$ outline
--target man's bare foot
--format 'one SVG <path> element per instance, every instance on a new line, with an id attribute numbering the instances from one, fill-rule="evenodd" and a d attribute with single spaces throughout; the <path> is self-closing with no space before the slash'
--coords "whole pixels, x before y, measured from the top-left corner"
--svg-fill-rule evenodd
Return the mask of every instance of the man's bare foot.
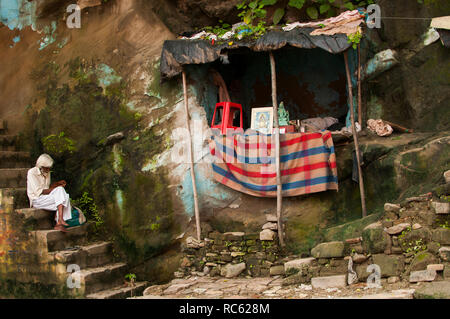
<path id="1" fill-rule="evenodd" d="M 70 224 L 67 224 L 64 220 L 60 220 L 58 223 L 58 225 L 70 226 L 68 225 Z"/>
<path id="2" fill-rule="evenodd" d="M 67 231 L 63 225 L 62 224 L 58 224 L 53 228 L 56 230 L 62 231 L 63 232 L 67 232 Z"/>

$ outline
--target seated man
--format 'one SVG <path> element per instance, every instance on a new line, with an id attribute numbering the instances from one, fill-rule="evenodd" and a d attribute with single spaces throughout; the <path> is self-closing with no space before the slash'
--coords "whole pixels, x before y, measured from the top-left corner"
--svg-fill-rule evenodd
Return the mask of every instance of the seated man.
<path id="1" fill-rule="evenodd" d="M 37 160 L 36 166 L 27 171 L 27 192 L 30 202 L 30 207 L 47 210 L 56 211 L 55 219 L 56 223 L 55 229 L 65 232 L 66 231 L 64 226 L 68 226 L 68 224 L 64 222 L 72 217 L 70 199 L 64 188 L 66 186 L 66 182 L 62 180 L 54 183 L 50 185 L 50 170 L 53 165 L 53 159 L 47 154 L 41 154 Z"/>

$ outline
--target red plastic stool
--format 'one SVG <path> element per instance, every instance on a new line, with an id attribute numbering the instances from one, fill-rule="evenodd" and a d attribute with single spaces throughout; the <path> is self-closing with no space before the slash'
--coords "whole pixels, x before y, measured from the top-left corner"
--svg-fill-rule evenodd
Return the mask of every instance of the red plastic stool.
<path id="1" fill-rule="evenodd" d="M 211 126 L 211 128 L 215 128 L 220 129 L 222 134 L 226 134 L 227 130 L 243 130 L 243 120 L 242 105 L 236 103 L 228 102 L 221 102 L 216 104 Z"/>

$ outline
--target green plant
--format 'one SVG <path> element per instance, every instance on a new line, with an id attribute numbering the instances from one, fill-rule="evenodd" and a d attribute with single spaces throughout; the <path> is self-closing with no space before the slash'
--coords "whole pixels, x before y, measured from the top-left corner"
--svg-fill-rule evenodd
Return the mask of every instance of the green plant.
<path id="1" fill-rule="evenodd" d="M 70 139 L 71 138 L 66 137 L 64 132 L 60 132 L 59 134 L 52 134 L 46 137 L 42 138 L 42 142 L 45 150 L 49 153 L 53 155 L 60 156 L 66 153 L 72 154 L 78 149 L 76 149 L 74 140 Z"/>
<path id="2" fill-rule="evenodd" d="M 404 246 L 410 246 L 406 249 L 406 253 L 408 253 L 412 252 L 416 255 L 418 253 L 427 249 L 427 246 L 423 243 L 422 239 L 420 239 L 413 242 L 403 243 Z"/>
<path id="3" fill-rule="evenodd" d="M 353 50 L 354 49 L 356 49 L 362 38 L 362 33 L 358 30 L 357 32 L 353 34 L 350 34 L 346 37 L 348 37 L 348 43 L 352 43 Z"/>
<path id="4" fill-rule="evenodd" d="M 93 219 L 95 223 L 95 228 L 97 232 L 102 226 L 103 226 L 104 222 L 103 218 L 101 217 L 99 213 L 96 205 L 94 199 L 89 196 L 88 192 L 84 192 L 82 196 L 79 198 L 72 200 L 72 205 L 77 207 L 81 209 L 86 215 L 87 219 Z"/>
<path id="5" fill-rule="evenodd" d="M 232 244 L 232 242 L 230 241 L 225 241 L 225 245 L 226 247 L 230 247 Z"/>
<path id="6" fill-rule="evenodd" d="M 446 220 L 444 224 L 440 224 L 439 226 L 445 229 L 450 229 L 450 224 L 449 226 L 448 220 L 447 222 Z"/>
<path id="7" fill-rule="evenodd" d="M 133 297 L 134 291 L 135 283 L 137 279 L 136 275 L 133 273 L 129 273 L 125 275 L 125 279 L 127 284 L 128 285 L 132 287 L 133 287 L 131 291 L 131 297 Z"/>

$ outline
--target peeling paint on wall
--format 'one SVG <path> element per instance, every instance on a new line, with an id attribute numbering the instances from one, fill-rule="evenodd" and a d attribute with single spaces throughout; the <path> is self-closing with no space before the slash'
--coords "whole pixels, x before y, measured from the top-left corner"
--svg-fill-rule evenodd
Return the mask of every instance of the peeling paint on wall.
<path id="1" fill-rule="evenodd" d="M 7 26 L 11 31 L 16 29 L 21 30 L 28 26 L 32 26 L 34 31 L 34 28 L 36 20 L 36 9 L 37 3 L 36 1 L 20 0 L 0 0 L 0 22 Z"/>
<path id="2" fill-rule="evenodd" d="M 200 211 L 209 208 L 220 207 L 224 207 L 229 204 L 232 199 L 236 196 L 233 192 L 222 185 L 215 182 L 212 176 L 208 176 L 208 168 L 211 164 L 198 164 L 194 166 L 196 180 L 197 192 L 200 199 L 199 206 Z M 190 170 L 187 170 L 181 183 L 182 189 L 179 193 L 179 195 L 184 205 L 186 213 L 190 216 L 194 216 L 194 201 L 191 175 Z"/>

